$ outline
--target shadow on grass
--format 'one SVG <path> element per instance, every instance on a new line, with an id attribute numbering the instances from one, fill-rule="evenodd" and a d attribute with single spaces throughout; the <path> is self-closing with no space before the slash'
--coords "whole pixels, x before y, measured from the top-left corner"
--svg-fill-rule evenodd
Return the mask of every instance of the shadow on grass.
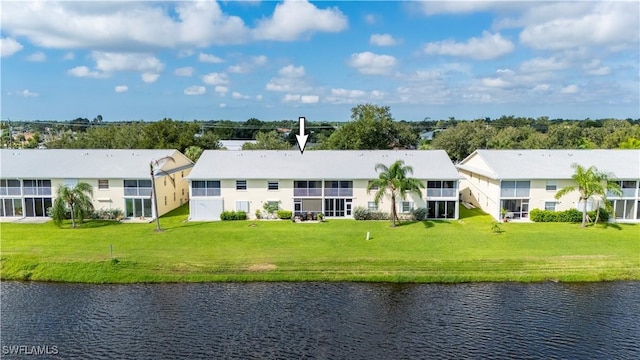
<path id="1" fill-rule="evenodd" d="M 120 222 L 119 222 L 115 220 L 86 220 L 82 223 L 76 223 L 76 228 L 82 229 L 86 229 L 97 228 L 108 226 L 115 226 L 120 225 Z M 67 225 L 66 222 L 63 226 L 63 228 L 71 228 L 71 224 L 70 221 Z"/>
<path id="2" fill-rule="evenodd" d="M 464 206 L 460 206 L 459 215 L 460 219 L 470 218 L 479 216 L 483 216 L 488 215 L 480 209 L 479 208 L 469 209 L 465 208 Z"/>
<path id="3" fill-rule="evenodd" d="M 611 223 L 607 222 L 605 224 L 604 222 L 602 228 L 606 229 L 610 228 L 610 227 L 617 230 L 622 230 L 622 228 L 619 224 L 615 223 Z"/>

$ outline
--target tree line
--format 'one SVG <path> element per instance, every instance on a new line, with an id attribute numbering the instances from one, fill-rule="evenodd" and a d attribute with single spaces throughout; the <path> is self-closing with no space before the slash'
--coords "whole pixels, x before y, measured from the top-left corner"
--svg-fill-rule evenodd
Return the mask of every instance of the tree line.
<path id="1" fill-rule="evenodd" d="M 356 150 L 393 149 L 444 149 L 454 161 L 462 160 L 476 149 L 547 149 L 640 148 L 640 119 L 620 119 L 575 120 L 505 116 L 495 119 L 458 120 L 452 117 L 446 120 L 398 121 L 393 118 L 390 107 L 371 104 L 361 104 L 352 108 L 350 121 L 340 123 L 321 121 L 307 121 L 306 127 L 309 137 L 307 149 L 352 149 Z M 91 121 L 83 118 L 62 122 L 13 122 L 13 126 L 33 132 L 37 141 L 21 142 L 17 145 L 7 129 L 7 121 L 0 124 L 2 146 L 36 147 L 39 141 L 49 148 L 165 148 L 178 149 L 194 159 L 206 149 L 221 149 L 220 139 L 256 140 L 244 145 L 244 149 L 296 149 L 296 135 L 299 131 L 297 119 L 267 122 L 252 118 L 244 122 L 221 121 L 179 121 L 168 118 L 153 122 L 136 121 L 130 122 L 107 122 L 99 115 Z"/>

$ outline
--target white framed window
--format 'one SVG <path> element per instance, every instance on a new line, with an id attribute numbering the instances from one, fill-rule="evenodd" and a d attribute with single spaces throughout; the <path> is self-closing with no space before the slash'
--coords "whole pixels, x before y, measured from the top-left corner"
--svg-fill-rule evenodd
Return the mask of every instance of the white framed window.
<path id="1" fill-rule="evenodd" d="M 373 211 L 377 211 L 378 209 L 378 207 L 374 201 L 369 201 L 368 204 L 368 210 Z"/>
<path id="2" fill-rule="evenodd" d="M 402 213 L 407 213 L 412 211 L 413 209 L 413 202 L 407 201 L 403 201 L 401 202 L 400 203 L 400 209 Z"/>
<path id="3" fill-rule="evenodd" d="M 98 189 L 101 190 L 108 190 L 109 188 L 109 180 L 107 179 L 99 179 L 98 182 Z"/>
<path id="4" fill-rule="evenodd" d="M 544 209 L 547 210 L 552 211 L 556 211 L 557 202 L 553 201 L 545 201 L 544 205 Z"/>
<path id="5" fill-rule="evenodd" d="M 249 201 L 243 200 L 239 200 L 235 202 L 236 207 L 236 211 L 244 211 L 245 213 L 249 213 Z"/>
<path id="6" fill-rule="evenodd" d="M 556 191 L 557 189 L 557 182 L 555 181 L 549 181 L 549 179 L 546 183 L 546 190 L 549 191 Z"/>
<path id="7" fill-rule="evenodd" d="M 268 180 L 267 189 L 270 191 L 275 191 L 279 190 L 279 182 L 276 180 L 270 180 L 269 182 Z"/>
<path id="8" fill-rule="evenodd" d="M 245 180 L 236 180 L 236 190 L 247 190 L 247 181 Z"/>

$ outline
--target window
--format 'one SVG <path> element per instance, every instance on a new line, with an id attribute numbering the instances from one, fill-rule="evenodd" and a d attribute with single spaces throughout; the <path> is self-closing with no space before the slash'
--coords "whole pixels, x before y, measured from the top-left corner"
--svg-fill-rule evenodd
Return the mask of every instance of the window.
<path id="1" fill-rule="evenodd" d="M 352 181 L 325 181 L 325 187 L 324 185 L 325 192 L 325 196 L 353 196 L 353 185 Z"/>
<path id="2" fill-rule="evenodd" d="M 456 197 L 456 181 L 427 181 L 427 196 L 432 197 Z"/>
<path id="3" fill-rule="evenodd" d="M 164 204 L 166 207 L 167 203 L 167 198 L 168 197 L 164 196 Z"/>
<path id="4" fill-rule="evenodd" d="M 402 201 L 400 204 L 400 209 L 402 213 L 407 213 L 412 211 L 413 207 L 413 203 L 408 201 Z"/>
<path id="5" fill-rule="evenodd" d="M 547 181 L 546 184 L 546 190 L 549 191 L 553 191 L 557 190 L 557 183 L 554 181 Z"/>
<path id="6" fill-rule="evenodd" d="M 501 197 L 509 197 L 514 198 L 529 197 L 530 183 L 529 181 L 502 181 L 501 186 Z"/>
<path id="7" fill-rule="evenodd" d="M 221 196 L 220 187 L 220 181 L 192 181 L 191 186 L 192 192 L 192 196 Z"/>
<path id="8" fill-rule="evenodd" d="M 124 196 L 150 196 L 152 191 L 151 190 L 151 180 L 124 180 Z"/>
<path id="9" fill-rule="evenodd" d="M 322 196 L 322 188 L 321 181 L 294 181 L 294 196 Z"/>
<path id="10" fill-rule="evenodd" d="M 6 180 L 2 179 L 4 180 L 0 180 L 0 195 L 21 195 L 21 190 L 20 181 L 18 180 Z"/>
<path id="11" fill-rule="evenodd" d="M 51 195 L 51 180 L 23 180 L 24 195 Z M 73 187 L 78 183 L 70 185 L 69 186 Z"/>
<path id="12" fill-rule="evenodd" d="M 98 182 L 98 189 L 101 190 L 105 190 L 109 189 L 109 180 L 105 179 L 99 179 Z"/>
<path id="13" fill-rule="evenodd" d="M 240 201 L 236 201 L 236 211 L 242 211 L 246 213 L 249 213 L 249 201 L 242 200 Z"/>
<path id="14" fill-rule="evenodd" d="M 544 204 L 544 209 L 550 211 L 556 211 L 556 206 L 557 202 L 553 201 L 546 201 Z"/>
<path id="15" fill-rule="evenodd" d="M 271 191 L 279 190 L 279 182 L 277 181 L 268 181 L 268 187 L 267 185 L 268 190 L 273 190 Z"/>
<path id="16" fill-rule="evenodd" d="M 368 210 L 373 211 L 377 211 L 378 209 L 378 207 L 374 201 L 369 201 L 368 204 Z"/>
<path id="17" fill-rule="evenodd" d="M 247 181 L 245 180 L 236 180 L 236 190 L 247 190 Z"/>

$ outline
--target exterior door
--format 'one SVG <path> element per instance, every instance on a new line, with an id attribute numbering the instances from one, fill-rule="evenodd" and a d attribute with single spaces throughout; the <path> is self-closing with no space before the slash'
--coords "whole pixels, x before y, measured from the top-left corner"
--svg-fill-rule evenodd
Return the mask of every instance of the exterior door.
<path id="1" fill-rule="evenodd" d="M 352 199 L 347 199 L 346 202 L 346 217 L 351 217 L 352 215 Z"/>

